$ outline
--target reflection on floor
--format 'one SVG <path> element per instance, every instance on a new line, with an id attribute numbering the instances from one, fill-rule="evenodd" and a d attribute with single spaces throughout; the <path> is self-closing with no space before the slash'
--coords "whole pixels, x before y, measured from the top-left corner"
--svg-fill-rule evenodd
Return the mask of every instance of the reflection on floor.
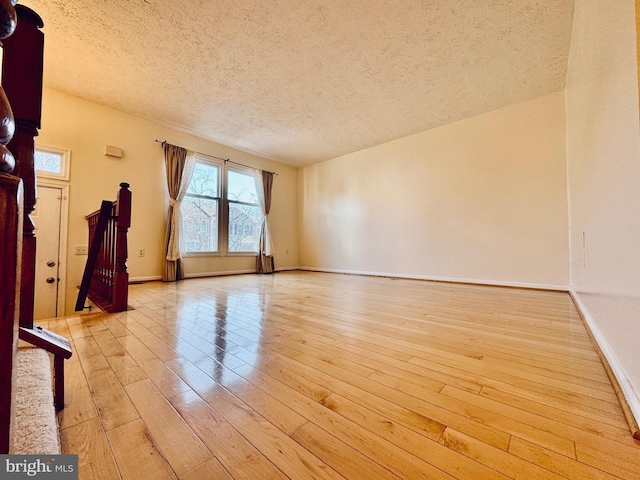
<path id="1" fill-rule="evenodd" d="M 152 283 L 131 286 L 130 301 L 136 310 L 117 314 L 98 314 L 50 321 L 48 327 L 73 339 L 74 355 L 67 363 L 67 406 L 60 416 L 64 452 L 79 454 L 81 479 L 213 479 L 330 478 L 373 479 L 640 478 L 640 446 L 631 437 L 617 398 L 568 294 L 561 293 L 307 272 L 283 272 L 272 275 L 246 275 L 187 280 L 174 284 Z"/>

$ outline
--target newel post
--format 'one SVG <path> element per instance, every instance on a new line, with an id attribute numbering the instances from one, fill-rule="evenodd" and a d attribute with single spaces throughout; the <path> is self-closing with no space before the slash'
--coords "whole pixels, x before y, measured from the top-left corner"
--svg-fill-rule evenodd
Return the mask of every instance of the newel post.
<path id="1" fill-rule="evenodd" d="M 113 287 L 113 307 L 114 311 L 126 311 L 128 299 L 128 284 L 129 276 L 126 263 L 128 257 L 127 238 L 128 230 L 131 224 L 131 192 L 127 183 L 121 183 L 117 198 L 117 225 L 116 254 Z"/>
<path id="2" fill-rule="evenodd" d="M 12 107 L 16 125 L 16 132 L 8 146 L 16 162 L 13 174 L 22 179 L 24 184 L 24 207 L 22 273 L 20 285 L 20 327 L 33 328 L 34 296 L 36 245 L 35 226 L 29 215 L 34 211 L 36 200 L 36 183 L 34 161 L 34 139 L 41 125 L 42 81 L 44 41 L 44 35 L 40 30 L 43 26 L 43 22 L 39 15 L 25 6 L 17 5 L 15 9 L 17 13 L 17 28 L 12 36 L 3 41 L 2 84 Z"/>

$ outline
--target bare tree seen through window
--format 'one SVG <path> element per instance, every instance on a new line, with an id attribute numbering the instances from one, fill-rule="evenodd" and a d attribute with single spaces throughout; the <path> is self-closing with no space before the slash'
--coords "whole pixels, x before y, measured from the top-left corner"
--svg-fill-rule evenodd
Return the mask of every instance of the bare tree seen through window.
<path id="1" fill-rule="evenodd" d="M 234 170 L 228 170 L 227 198 L 229 205 L 228 242 L 228 252 L 257 252 L 261 227 L 264 220 L 261 209 L 258 204 L 258 199 L 253 176 Z"/>
<path id="2" fill-rule="evenodd" d="M 183 241 L 186 252 L 218 252 L 218 222 L 220 194 L 219 190 L 220 166 L 202 163 L 196 163 L 191 181 L 181 207 Z"/>
<path id="3" fill-rule="evenodd" d="M 219 222 L 221 199 L 221 166 L 212 163 L 196 162 L 193 175 L 181 205 L 182 229 L 181 243 L 187 253 L 202 252 L 218 252 Z M 227 244 L 227 251 L 234 253 L 250 253 L 258 251 L 260 233 L 264 217 L 260 208 L 253 175 L 230 168 L 227 172 L 226 201 L 228 205 Z"/>

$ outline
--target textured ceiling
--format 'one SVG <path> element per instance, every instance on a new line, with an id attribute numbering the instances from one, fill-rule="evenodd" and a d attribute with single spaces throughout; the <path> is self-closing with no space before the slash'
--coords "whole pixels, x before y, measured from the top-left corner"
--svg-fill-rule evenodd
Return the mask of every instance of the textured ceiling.
<path id="1" fill-rule="evenodd" d="M 564 89 L 573 14 L 574 0 L 295 0 L 20 0 L 40 14 L 45 24 L 45 85 L 141 117 L 157 120 L 217 142 L 296 166 L 307 165 L 552 92 Z"/>

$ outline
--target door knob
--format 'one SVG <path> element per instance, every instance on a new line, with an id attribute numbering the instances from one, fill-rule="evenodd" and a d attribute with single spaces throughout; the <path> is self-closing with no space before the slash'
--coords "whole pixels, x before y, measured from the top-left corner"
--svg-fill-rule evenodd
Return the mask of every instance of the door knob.
<path id="1" fill-rule="evenodd" d="M 55 282 L 55 281 L 54 277 L 48 277 L 46 280 L 47 283 L 51 284 Z"/>
<path id="2" fill-rule="evenodd" d="M 47 264 L 48 267 L 53 267 L 55 266 L 55 262 L 53 261 L 48 261 Z"/>

